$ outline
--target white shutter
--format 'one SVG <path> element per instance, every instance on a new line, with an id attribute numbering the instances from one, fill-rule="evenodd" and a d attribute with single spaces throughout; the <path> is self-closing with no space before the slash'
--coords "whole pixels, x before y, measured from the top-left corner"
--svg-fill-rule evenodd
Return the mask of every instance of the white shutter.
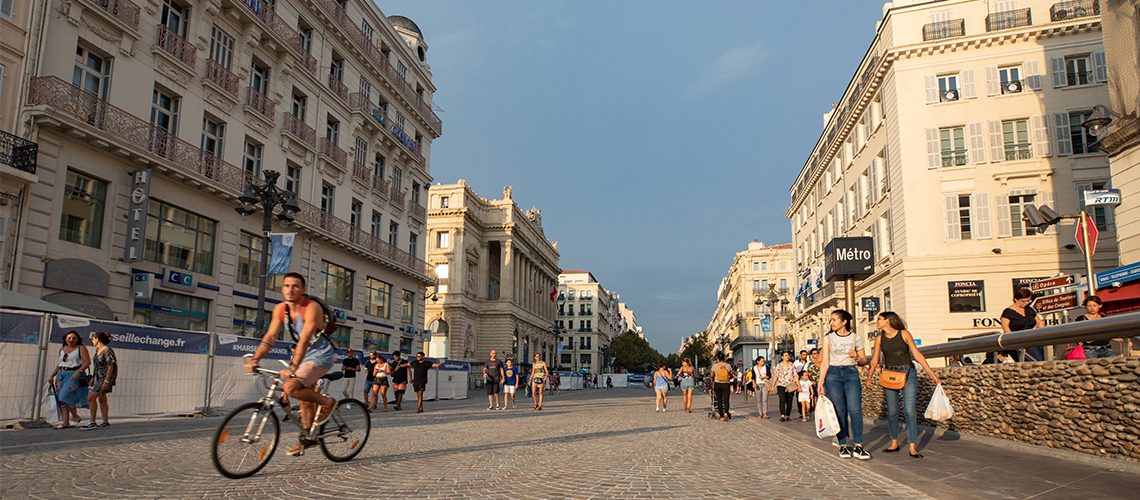
<path id="1" fill-rule="evenodd" d="M 941 162 L 938 130 L 933 128 L 927 128 L 926 131 L 927 144 L 928 160 L 928 168 L 938 168 L 941 166 Z"/>
<path id="2" fill-rule="evenodd" d="M 1039 62 L 1035 60 L 1026 61 L 1024 70 L 1027 76 L 1025 78 L 1025 86 L 1033 90 L 1041 90 L 1041 79 Z"/>
<path id="3" fill-rule="evenodd" d="M 1051 143 L 1049 136 L 1047 127 L 1048 119 L 1043 115 L 1035 115 L 1031 119 L 1033 130 L 1033 137 L 1034 157 L 1041 158 L 1051 156 L 1052 152 Z"/>
<path id="4" fill-rule="evenodd" d="M 1067 86 L 1065 62 L 1064 58 L 1050 58 L 1051 64 L 1053 80 L 1053 88 L 1059 88 Z"/>
<path id="5" fill-rule="evenodd" d="M 1049 205 L 1052 208 L 1056 208 L 1054 205 L 1054 199 L 1053 192 L 1038 192 L 1034 199 L 1038 207 Z M 1057 224 L 1053 224 L 1048 226 L 1048 227 L 1042 234 L 1057 234 Z"/>
<path id="6" fill-rule="evenodd" d="M 1007 194 L 1005 195 L 999 195 L 995 196 L 996 200 L 998 225 L 997 230 L 997 236 L 1000 238 L 1007 237 L 1011 237 L 1012 233 L 1011 222 L 1011 216 L 1009 206 L 1009 199 Z"/>
<path id="7" fill-rule="evenodd" d="M 995 120 L 990 120 L 988 124 L 990 139 L 990 162 L 999 162 L 1004 159 L 1001 123 Z"/>
<path id="8" fill-rule="evenodd" d="M 972 235 L 974 239 L 988 239 L 992 237 L 991 230 L 991 223 L 988 200 L 989 196 L 987 193 L 975 193 L 970 195 L 971 203 L 971 215 Z"/>
<path id="9" fill-rule="evenodd" d="M 880 236 L 878 221 L 871 224 L 871 229 L 873 244 L 874 249 L 875 247 L 875 256 L 877 257 L 875 261 L 881 259 L 884 254 L 881 249 L 882 248 L 881 235 Z"/>
<path id="10" fill-rule="evenodd" d="M 1094 80 L 1098 83 L 1103 83 L 1108 81 L 1105 51 L 1092 53 L 1093 72 Z"/>
<path id="11" fill-rule="evenodd" d="M 946 241 L 961 240 L 961 229 L 958 211 L 959 207 L 957 194 L 953 194 L 944 195 L 946 231 Z"/>
<path id="12" fill-rule="evenodd" d="M 1058 156 L 1072 155 L 1072 141 L 1070 133 L 1070 123 L 1068 113 L 1061 113 L 1054 113 L 1054 130 L 1056 142 L 1056 149 L 1055 151 Z"/>
<path id="13" fill-rule="evenodd" d="M 981 123 L 968 123 L 969 141 L 969 154 L 970 162 L 974 164 L 980 164 L 985 163 L 985 152 L 984 135 L 983 128 Z"/>
<path id="14" fill-rule="evenodd" d="M 883 187 L 883 193 L 889 192 L 891 187 L 890 171 L 890 164 L 889 147 L 885 147 L 882 151 L 883 155 L 883 176 L 881 180 Z"/>
<path id="15" fill-rule="evenodd" d="M 937 103 L 939 100 L 938 94 L 937 79 L 935 75 L 925 75 L 925 95 L 927 104 Z"/>
<path id="16" fill-rule="evenodd" d="M 1000 80 L 997 66 L 987 66 L 986 69 L 987 93 L 988 96 L 993 96 L 1000 93 Z"/>
<path id="17" fill-rule="evenodd" d="M 872 161 L 867 170 L 868 176 L 868 194 L 869 204 L 872 204 L 879 199 L 880 190 L 877 181 L 876 172 L 877 168 L 876 161 Z"/>
<path id="18" fill-rule="evenodd" d="M 961 75 L 963 82 L 962 96 L 965 98 L 977 98 L 976 93 L 974 71 L 972 70 L 966 70 L 961 73 Z"/>

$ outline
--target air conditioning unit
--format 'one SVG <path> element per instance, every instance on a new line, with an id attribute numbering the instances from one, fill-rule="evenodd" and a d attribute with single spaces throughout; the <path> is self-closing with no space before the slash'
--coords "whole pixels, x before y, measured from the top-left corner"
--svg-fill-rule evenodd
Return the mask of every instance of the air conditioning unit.
<path id="1" fill-rule="evenodd" d="M 959 97 L 957 90 L 949 90 L 944 93 L 944 101 L 957 101 Z"/>
<path id="2" fill-rule="evenodd" d="M 1017 93 L 1021 92 L 1023 88 L 1021 82 L 1017 81 L 1012 81 L 1005 84 L 1005 89 L 1004 89 L 1006 93 Z"/>

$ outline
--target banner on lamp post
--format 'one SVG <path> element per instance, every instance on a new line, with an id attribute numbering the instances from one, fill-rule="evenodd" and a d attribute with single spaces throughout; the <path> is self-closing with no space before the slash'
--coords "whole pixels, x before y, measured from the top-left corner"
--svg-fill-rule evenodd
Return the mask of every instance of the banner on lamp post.
<path id="1" fill-rule="evenodd" d="M 288 273 L 290 269 L 293 245 L 296 233 L 270 233 L 271 247 L 268 275 L 279 275 Z"/>

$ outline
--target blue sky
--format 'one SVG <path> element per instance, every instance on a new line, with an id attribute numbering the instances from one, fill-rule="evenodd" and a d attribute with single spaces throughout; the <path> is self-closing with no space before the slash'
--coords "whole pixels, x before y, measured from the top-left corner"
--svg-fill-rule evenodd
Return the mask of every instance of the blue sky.
<path id="1" fill-rule="evenodd" d="M 881 14 L 881 2 L 823 1 L 657 1 L 394 0 L 378 2 L 385 14 L 413 18 L 425 35 L 445 135 L 433 143 L 431 173 L 437 182 L 452 183 L 463 177 L 483 196 L 499 197 L 504 184 L 513 185 L 513 196 L 523 209 L 541 207 L 547 237 L 558 241 L 563 269 L 588 269 L 634 309 L 652 345 L 664 353 L 676 351 L 681 339 L 705 327 L 715 307 L 715 291 L 733 256 L 753 239 L 775 244 L 791 241 L 787 193 L 822 128 L 822 113 L 837 101 L 874 34 L 874 24 Z"/>

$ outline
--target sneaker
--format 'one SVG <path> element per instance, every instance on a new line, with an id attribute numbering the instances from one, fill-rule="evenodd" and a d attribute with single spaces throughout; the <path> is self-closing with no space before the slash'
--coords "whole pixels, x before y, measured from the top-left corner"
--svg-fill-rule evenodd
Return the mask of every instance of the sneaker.
<path id="1" fill-rule="evenodd" d="M 337 402 L 335 399 L 330 397 L 330 402 L 326 405 L 319 405 L 316 414 L 313 424 L 314 428 L 327 422 L 336 408 Z"/>
<path id="2" fill-rule="evenodd" d="M 98 424 L 98 427 L 101 428 L 106 428 L 110 427 L 109 423 L 105 422 Z"/>
<path id="3" fill-rule="evenodd" d="M 96 429 L 100 426 L 93 422 L 90 422 L 87 424 L 79 427 L 80 430 L 89 430 Z"/>
<path id="4" fill-rule="evenodd" d="M 494 410 L 494 407 L 492 406 L 487 406 L 489 407 L 485 410 L 491 411 L 489 410 Z"/>
<path id="5" fill-rule="evenodd" d="M 297 444 L 295 445 L 286 452 L 288 456 L 296 457 L 301 456 L 304 454 L 305 449 L 315 446 L 319 443 L 318 441 L 300 437 Z"/>
<path id="6" fill-rule="evenodd" d="M 855 445 L 850 455 L 860 460 L 869 460 L 872 458 L 870 454 L 865 451 L 861 445 Z"/>
<path id="7" fill-rule="evenodd" d="M 852 457 L 852 448 L 848 446 L 840 446 L 839 457 L 841 458 L 848 459 Z"/>

